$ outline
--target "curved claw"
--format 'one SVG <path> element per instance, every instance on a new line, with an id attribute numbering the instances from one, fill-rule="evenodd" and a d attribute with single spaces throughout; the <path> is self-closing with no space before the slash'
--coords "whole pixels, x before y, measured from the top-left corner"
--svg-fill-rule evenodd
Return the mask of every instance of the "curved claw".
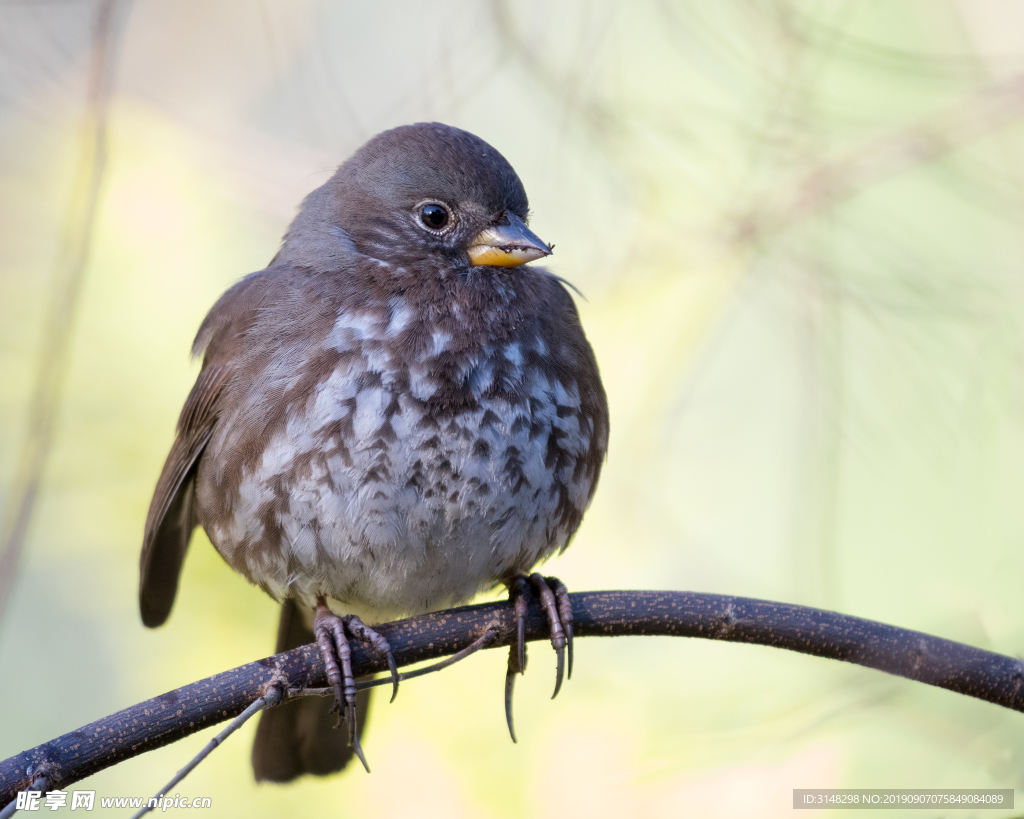
<path id="1" fill-rule="evenodd" d="M 348 723 L 349 729 L 349 740 L 355 753 L 359 759 L 367 773 L 371 772 L 361 747 L 357 725 L 356 710 L 354 705 L 348 705 L 345 710 L 345 718 Z"/>
<path id="2" fill-rule="evenodd" d="M 386 657 L 391 676 L 393 691 L 390 701 L 392 704 L 397 696 L 399 684 L 399 675 L 396 662 L 390 647 L 389 647 L 386 653 Z"/>
<path id="3" fill-rule="evenodd" d="M 516 674 L 525 672 L 526 662 L 526 621 L 531 590 L 536 593 L 548 621 L 551 642 L 556 654 L 556 679 L 552 700 L 559 694 L 564 680 L 571 677 L 573 664 L 573 649 L 572 608 L 567 588 L 558 578 L 552 577 L 545 578 L 537 572 L 527 577 L 521 574 L 513 575 L 504 581 L 508 588 L 516 623 L 515 643 L 511 643 L 505 685 L 505 708 L 506 720 L 511 738 L 516 743 L 512 707 L 515 679 Z M 566 666 L 566 648 L 568 648 L 568 670 Z"/>
<path id="4" fill-rule="evenodd" d="M 551 699 L 556 698 L 562 686 L 564 674 L 565 661 L 565 653 L 564 646 L 556 647 L 556 684 Z"/>
<path id="5" fill-rule="evenodd" d="M 506 720 L 511 739 L 513 743 L 517 743 L 517 738 L 515 733 L 512 707 L 515 682 L 517 672 L 512 665 L 510 655 L 510 663 L 506 674 L 504 699 Z"/>
<path id="6" fill-rule="evenodd" d="M 551 642 L 557 656 L 556 682 L 552 700 L 558 695 L 564 679 L 566 639 L 555 594 L 552 590 L 551 585 L 562 585 L 554 578 L 546 579 L 538 573 L 534 573 L 529 577 L 530 584 L 537 593 L 549 624 Z"/>
<path id="7" fill-rule="evenodd" d="M 558 617 L 562 624 L 568 653 L 568 660 L 567 679 L 571 679 L 573 667 L 573 612 L 568 590 L 564 584 L 556 577 L 549 577 L 545 579 L 553 592 L 556 600 Z"/>

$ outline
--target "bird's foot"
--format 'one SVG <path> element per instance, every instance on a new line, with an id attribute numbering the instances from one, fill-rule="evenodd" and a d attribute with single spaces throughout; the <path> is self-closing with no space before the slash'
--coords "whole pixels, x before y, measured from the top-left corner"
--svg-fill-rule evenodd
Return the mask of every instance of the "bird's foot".
<path id="1" fill-rule="evenodd" d="M 519 574 L 509 579 L 506 583 L 514 610 L 517 626 L 516 641 L 510 647 L 505 687 L 505 706 L 506 718 L 512 741 L 516 742 L 512 710 L 515 676 L 525 672 L 527 658 L 525 632 L 527 611 L 531 590 L 537 593 L 548 620 L 552 645 L 556 653 L 556 682 L 552 699 L 558 695 L 565 675 L 565 653 L 568 648 L 568 678 L 571 678 L 573 663 L 573 647 L 572 610 L 567 588 L 557 577 L 544 577 L 537 572 L 528 576 Z"/>
<path id="2" fill-rule="evenodd" d="M 366 770 L 370 770 L 360 745 L 356 719 L 356 687 L 352 669 L 349 636 L 367 643 L 386 656 L 393 684 L 392 702 L 398 691 L 398 671 L 390 646 L 383 636 L 366 625 L 355 615 L 341 617 L 333 613 L 322 596 L 318 601 L 314 622 L 314 633 L 324 661 L 329 684 L 333 687 L 336 699 L 335 706 L 347 724 L 350 744 Z"/>

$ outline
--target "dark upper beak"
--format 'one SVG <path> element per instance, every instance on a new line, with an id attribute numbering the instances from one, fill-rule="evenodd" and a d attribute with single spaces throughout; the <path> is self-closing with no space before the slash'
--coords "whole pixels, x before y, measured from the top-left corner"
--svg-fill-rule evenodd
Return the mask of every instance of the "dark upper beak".
<path id="1" fill-rule="evenodd" d="M 480 232 L 473 240 L 467 250 L 472 266 L 484 265 L 514 267 L 551 255 L 551 248 L 532 232 L 519 217 L 510 212 L 506 212 L 507 225 L 489 227 Z"/>

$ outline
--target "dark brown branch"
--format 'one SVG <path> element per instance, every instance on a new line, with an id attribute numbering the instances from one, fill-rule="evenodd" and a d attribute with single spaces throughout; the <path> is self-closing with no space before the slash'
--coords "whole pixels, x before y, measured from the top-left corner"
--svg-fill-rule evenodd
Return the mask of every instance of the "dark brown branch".
<path id="1" fill-rule="evenodd" d="M 1024 712 L 1024 662 L 948 640 L 871 621 L 800 606 L 720 595 L 665 591 L 612 591 L 571 594 L 575 636 L 670 635 L 759 644 L 850 662 L 947 689 Z M 235 717 L 276 684 L 298 690 L 326 685 L 323 663 L 312 644 L 213 676 L 128 708 L 0 763 L 0 806 L 36 780 L 44 781 L 59 789 L 121 761 L 176 741 L 204 728 Z M 450 610 L 378 626 L 378 630 L 390 643 L 399 666 L 450 655 L 465 648 L 492 627 L 501 634 L 494 646 L 507 645 L 515 627 L 508 603 L 493 603 Z M 387 670 L 385 662 L 361 646 L 353 644 L 353 669 L 358 676 Z M 538 605 L 530 604 L 527 640 L 547 640 L 547 622 Z"/>

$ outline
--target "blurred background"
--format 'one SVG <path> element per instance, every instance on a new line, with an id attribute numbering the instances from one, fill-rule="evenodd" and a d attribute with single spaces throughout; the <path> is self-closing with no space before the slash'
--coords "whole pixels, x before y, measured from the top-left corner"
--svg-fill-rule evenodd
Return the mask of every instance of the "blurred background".
<path id="1" fill-rule="evenodd" d="M 33 2 L 0 3 L 0 496 L 6 560 L 0 652 L 10 685 L 0 702 L 0 759 L 136 702 L 273 652 L 277 606 L 226 567 L 200 532 L 194 538 L 171 621 L 157 632 L 143 629 L 137 611 L 137 564 L 144 516 L 184 398 L 198 370 L 187 354 L 200 319 L 227 285 L 269 262 L 300 200 L 371 134 L 404 123 L 435 119 L 476 132 L 508 157 L 529 190 L 535 232 L 558 246 L 549 266 L 586 294 L 577 301 L 610 397 L 613 435 L 600 489 L 571 550 L 546 566 L 576 590 L 673 587 L 822 606 L 1020 656 L 1024 639 L 1024 5 L 1006 0 L 833 0 L 829 2 L 535 2 L 341 3 L 324 0 L 80 0 Z M 248 762 L 255 720 L 178 786 L 184 796 L 211 796 L 216 815 L 533 816 L 790 816 L 793 788 L 1024 788 L 1024 715 L 872 671 L 767 648 L 674 638 L 579 641 L 574 678 L 552 703 L 553 653 L 538 643 L 516 695 L 518 746 L 508 741 L 501 709 L 505 652 L 486 652 L 444 673 L 407 683 L 393 706 L 377 700 L 363 744 L 373 769 L 281 787 L 254 784 Z M 208 731 L 112 768 L 79 785 L 103 796 L 152 795 L 212 736 Z"/>

